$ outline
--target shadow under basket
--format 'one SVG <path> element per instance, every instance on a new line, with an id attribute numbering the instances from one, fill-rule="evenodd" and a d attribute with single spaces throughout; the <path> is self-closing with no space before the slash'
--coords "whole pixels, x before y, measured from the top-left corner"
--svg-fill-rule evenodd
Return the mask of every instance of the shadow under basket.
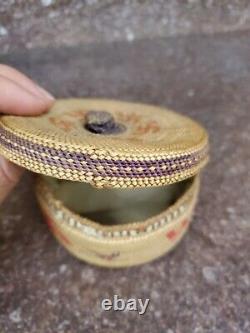
<path id="1" fill-rule="evenodd" d="M 158 188 L 136 189 L 97 189 L 88 184 L 71 182 L 43 176 L 38 176 L 36 189 L 37 197 L 47 222 L 58 241 L 76 257 L 92 264 L 109 267 L 124 267 L 141 264 L 152 260 L 168 252 L 179 242 L 186 232 L 191 221 L 192 213 L 196 203 L 199 189 L 199 176 L 174 184 Z"/>
<path id="2" fill-rule="evenodd" d="M 5 115 L 0 115 L 0 154 L 12 162 L 38 174 L 37 181 L 37 197 L 51 229 L 55 236 L 74 256 L 93 264 L 109 267 L 125 267 L 144 263 L 152 260 L 171 250 L 180 240 L 188 229 L 199 190 L 199 175 L 209 158 L 209 145 L 207 132 L 201 125 L 189 118 L 165 108 L 149 105 L 102 99 L 85 99 L 58 99 L 48 112 L 41 115 L 28 117 Z"/>

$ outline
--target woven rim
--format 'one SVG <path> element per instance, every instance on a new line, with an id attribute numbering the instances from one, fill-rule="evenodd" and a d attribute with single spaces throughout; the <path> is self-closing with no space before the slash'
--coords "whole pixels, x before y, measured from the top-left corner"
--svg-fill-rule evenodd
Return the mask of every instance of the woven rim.
<path id="1" fill-rule="evenodd" d="M 123 102 L 87 100 L 73 101 L 58 101 L 46 118 L 41 117 L 41 123 L 49 124 L 48 119 L 56 119 L 61 108 L 65 107 L 65 103 L 71 107 L 70 112 L 78 110 L 83 102 L 81 118 L 85 116 L 85 110 L 94 106 L 108 110 L 117 116 L 121 117 L 119 108 L 123 109 L 127 107 L 130 114 L 134 109 L 137 117 L 145 115 L 147 127 L 143 127 L 144 131 L 149 131 L 143 137 L 132 132 L 142 128 L 138 125 L 130 124 L 127 119 L 128 133 L 119 137 L 94 135 L 87 133 L 82 134 L 78 123 L 83 120 L 76 119 L 77 131 L 70 133 L 64 133 L 62 128 L 55 128 L 55 132 L 51 133 L 52 127 L 48 127 L 48 134 L 42 125 L 40 130 L 36 122 L 38 118 L 30 118 L 31 123 L 35 121 L 37 128 L 27 125 L 29 119 L 21 117 L 5 116 L 0 119 L 0 153 L 12 161 L 32 171 L 62 179 L 92 183 L 95 187 L 135 187 L 160 186 L 183 180 L 196 174 L 208 162 L 208 140 L 206 131 L 199 125 L 187 118 L 159 108 Z M 175 139 L 166 138 L 165 127 L 158 128 L 158 132 L 154 133 L 155 127 L 151 130 L 150 124 L 157 122 L 167 123 L 169 117 L 173 128 L 167 129 Z M 66 109 L 65 113 L 59 114 L 63 122 L 70 113 Z M 156 113 L 153 118 L 149 115 L 154 111 Z M 176 123 L 180 128 L 176 129 Z M 82 137 L 82 144 L 79 143 Z"/>
<path id="2" fill-rule="evenodd" d="M 36 193 L 40 204 L 45 215 L 48 223 L 57 239 L 73 254 L 79 258 L 98 265 L 117 267 L 134 265 L 149 261 L 169 251 L 176 245 L 186 232 L 190 222 L 193 209 L 195 205 L 199 189 L 199 176 L 196 176 L 188 188 L 175 203 L 162 212 L 144 221 L 113 226 L 104 226 L 98 223 L 82 217 L 66 208 L 53 194 L 48 184 L 40 177 L 37 182 Z"/>

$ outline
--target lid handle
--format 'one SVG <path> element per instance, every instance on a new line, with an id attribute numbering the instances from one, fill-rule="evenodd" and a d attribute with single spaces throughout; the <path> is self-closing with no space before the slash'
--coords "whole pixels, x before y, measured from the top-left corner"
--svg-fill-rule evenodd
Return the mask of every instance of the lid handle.
<path id="1" fill-rule="evenodd" d="M 108 112 L 104 111 L 88 111 L 85 116 L 85 120 L 84 127 L 87 130 L 92 133 L 105 135 L 112 134 L 119 134 L 125 131 L 126 127 L 122 124 L 121 123 L 117 123 L 114 118 L 113 115 Z"/>

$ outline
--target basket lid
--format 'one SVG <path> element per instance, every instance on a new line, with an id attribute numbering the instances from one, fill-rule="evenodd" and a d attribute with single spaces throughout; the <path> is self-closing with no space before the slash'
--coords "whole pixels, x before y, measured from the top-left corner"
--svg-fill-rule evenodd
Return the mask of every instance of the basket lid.
<path id="1" fill-rule="evenodd" d="M 208 159 L 208 136 L 204 128 L 194 121 L 184 116 L 160 107 L 148 105 L 110 100 L 94 99 L 63 99 L 57 100 L 49 112 L 38 117 L 0 116 L 0 153 L 13 162 L 35 172 L 57 178 L 75 181 L 87 182 L 97 187 L 137 187 L 160 186 L 180 181 L 197 174 L 206 163 Z"/>

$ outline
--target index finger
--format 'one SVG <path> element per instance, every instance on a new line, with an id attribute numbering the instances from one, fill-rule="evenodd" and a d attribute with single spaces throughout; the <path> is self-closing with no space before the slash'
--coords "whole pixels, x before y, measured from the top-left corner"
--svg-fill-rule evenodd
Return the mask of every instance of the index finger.
<path id="1" fill-rule="evenodd" d="M 0 75 L 0 112 L 5 114 L 26 115 L 34 115 L 39 114 L 46 111 L 53 103 L 53 98 L 40 97 L 34 94 L 17 83 L 8 78 L 4 77 Z"/>

